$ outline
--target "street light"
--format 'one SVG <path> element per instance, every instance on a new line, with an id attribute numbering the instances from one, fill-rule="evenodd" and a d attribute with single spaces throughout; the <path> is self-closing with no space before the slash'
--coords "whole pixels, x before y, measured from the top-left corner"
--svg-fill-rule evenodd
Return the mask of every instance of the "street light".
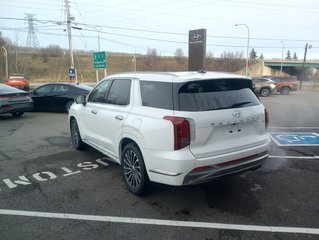
<path id="1" fill-rule="evenodd" d="M 283 64 L 283 60 L 284 48 L 284 42 L 285 41 L 281 40 L 282 44 L 282 55 L 281 64 L 281 68 L 280 69 L 282 75 L 283 71 L 282 73 Z"/>
<path id="2" fill-rule="evenodd" d="M 6 66 L 5 64 L 6 68 L 6 79 L 8 79 L 9 78 L 8 73 L 8 60 L 7 51 L 5 47 L 3 45 L 2 48 L 3 48 L 6 59 Z"/>
<path id="3" fill-rule="evenodd" d="M 244 26 L 246 27 L 248 32 L 247 45 L 247 50 L 246 65 L 246 76 L 248 76 L 248 66 L 249 50 L 249 46 L 250 32 L 249 28 L 246 24 L 240 23 L 242 24 L 235 24 L 235 26 Z"/>

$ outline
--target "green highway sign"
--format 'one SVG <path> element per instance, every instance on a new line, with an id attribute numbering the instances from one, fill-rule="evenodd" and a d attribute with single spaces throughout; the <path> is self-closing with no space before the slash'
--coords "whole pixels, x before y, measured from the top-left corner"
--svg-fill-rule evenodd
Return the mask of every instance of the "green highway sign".
<path id="1" fill-rule="evenodd" d="M 105 69 L 106 67 L 106 54 L 103 50 L 103 52 L 97 52 L 93 53 L 93 63 L 94 69 Z"/>

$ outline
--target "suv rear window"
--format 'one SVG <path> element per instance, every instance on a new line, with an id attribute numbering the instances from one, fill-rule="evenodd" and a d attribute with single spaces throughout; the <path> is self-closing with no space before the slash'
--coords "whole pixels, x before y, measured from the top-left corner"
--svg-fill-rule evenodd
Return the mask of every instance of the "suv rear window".
<path id="1" fill-rule="evenodd" d="M 140 81 L 141 97 L 143 106 L 180 111 L 206 111 L 232 108 L 253 106 L 261 104 L 252 89 L 252 81 L 245 79 L 221 79 L 219 80 L 207 80 L 195 81 L 184 83 L 155 82 L 153 81 Z"/>
<path id="2" fill-rule="evenodd" d="M 253 106 L 261 104 L 252 89 L 252 84 L 250 80 L 242 79 L 221 79 L 219 80 L 208 80 L 196 81 L 185 83 L 180 87 L 178 91 L 178 95 L 179 111 L 206 111 L 222 109 L 227 109 L 241 107 L 246 107 Z"/>

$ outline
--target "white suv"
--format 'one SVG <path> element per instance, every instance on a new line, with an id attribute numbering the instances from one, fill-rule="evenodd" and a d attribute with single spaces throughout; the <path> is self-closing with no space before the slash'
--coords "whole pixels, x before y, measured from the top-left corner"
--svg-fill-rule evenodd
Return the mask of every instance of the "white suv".
<path id="1" fill-rule="evenodd" d="M 81 96 L 77 97 L 69 112 L 69 123 L 72 141 L 74 148 L 80 150 L 87 144 L 100 151 L 121 165 L 125 184 L 131 192 L 138 195 L 143 193 L 150 181 L 171 185 L 186 185 L 206 182 L 221 176 L 240 173 L 260 167 L 267 158 L 270 142 L 267 132 L 268 116 L 267 111 L 254 93 L 251 79 L 244 77 L 228 74 L 211 72 L 192 72 L 150 73 L 127 73 L 110 76 L 100 81 L 87 97 Z"/>

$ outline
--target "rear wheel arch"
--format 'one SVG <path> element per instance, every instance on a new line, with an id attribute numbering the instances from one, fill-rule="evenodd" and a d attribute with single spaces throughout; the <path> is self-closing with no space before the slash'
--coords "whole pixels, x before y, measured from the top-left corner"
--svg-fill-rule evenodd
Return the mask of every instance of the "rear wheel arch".
<path id="1" fill-rule="evenodd" d="M 121 159 L 121 156 L 124 149 L 126 145 L 130 144 L 130 143 L 134 144 L 141 153 L 142 155 L 142 152 L 138 144 L 132 139 L 128 137 L 123 138 L 120 142 L 119 147 L 119 159 Z"/>
<path id="2" fill-rule="evenodd" d="M 119 159 L 121 159 L 123 151 L 126 145 L 130 144 L 131 143 L 135 145 L 135 146 L 140 152 L 144 159 L 144 154 L 140 146 L 140 142 L 137 141 L 137 140 L 130 137 L 124 137 L 120 142 L 119 147 L 119 151 L 118 155 Z M 147 166 L 147 162 L 146 164 L 144 160 L 144 163 L 146 168 L 147 170 L 148 168 L 146 166 Z M 120 163 L 121 165 L 121 160 Z"/>

